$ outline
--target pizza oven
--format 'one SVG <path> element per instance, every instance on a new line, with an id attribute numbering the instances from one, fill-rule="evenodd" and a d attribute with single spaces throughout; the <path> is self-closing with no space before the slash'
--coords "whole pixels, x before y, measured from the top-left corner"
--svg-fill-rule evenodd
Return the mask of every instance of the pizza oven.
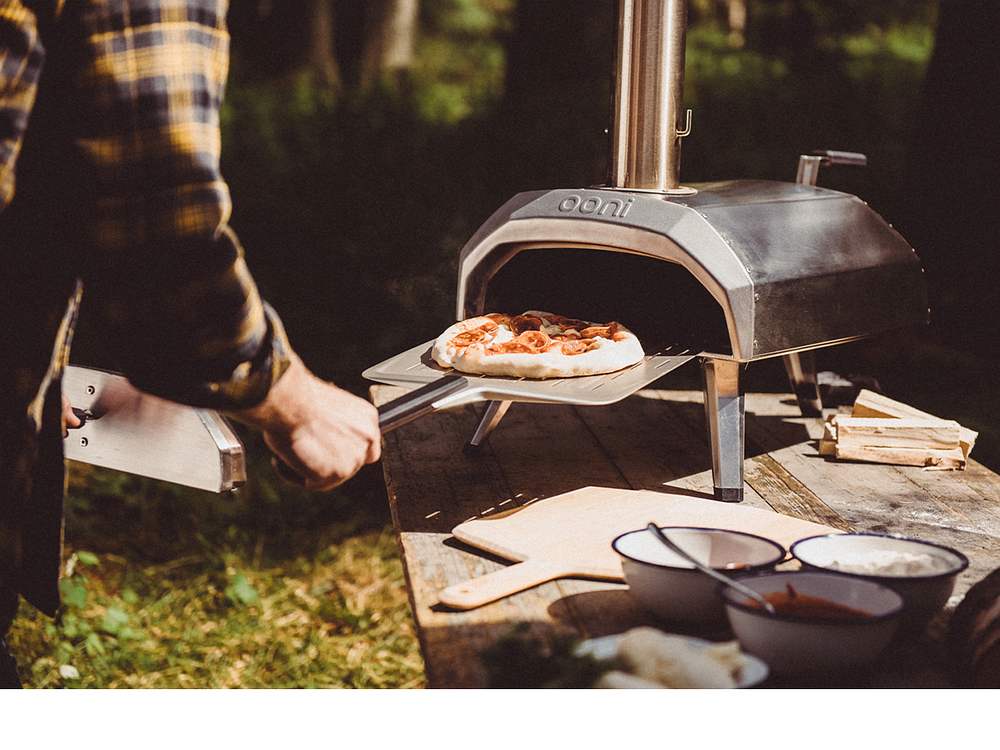
<path id="1" fill-rule="evenodd" d="M 740 374 L 746 362 L 781 356 L 804 415 L 819 415 L 821 407 L 811 351 L 927 320 L 927 301 L 921 265 L 911 245 L 859 197 L 815 186 L 821 167 L 832 164 L 864 166 L 864 155 L 824 150 L 800 157 L 796 182 L 737 180 L 681 185 L 679 179 L 681 141 L 691 131 L 691 112 L 682 108 L 686 0 L 620 0 L 615 109 L 608 185 L 521 192 L 502 205 L 464 245 L 459 261 L 456 316 L 459 320 L 486 312 L 546 309 L 586 319 L 622 321 L 638 334 L 648 353 L 663 347 L 698 355 L 704 375 L 704 393 L 717 500 L 740 501 L 743 492 L 744 408 Z M 500 398 L 491 402 L 472 443 L 481 443 L 502 417 L 509 402 Z M 400 383 L 383 373 L 372 378 Z"/>

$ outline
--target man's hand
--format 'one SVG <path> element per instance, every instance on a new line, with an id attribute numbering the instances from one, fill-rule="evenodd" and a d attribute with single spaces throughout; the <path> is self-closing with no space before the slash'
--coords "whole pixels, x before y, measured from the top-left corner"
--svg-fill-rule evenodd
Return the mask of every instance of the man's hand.
<path id="1" fill-rule="evenodd" d="M 301 477 L 303 485 L 309 490 L 322 491 L 332 489 L 354 475 L 364 464 L 376 462 L 380 458 L 381 442 L 377 411 L 370 403 L 318 378 L 294 354 L 291 366 L 272 388 L 265 402 L 255 408 L 231 413 L 233 417 L 261 430 L 268 446 L 276 456 Z"/>
<path id="2" fill-rule="evenodd" d="M 83 423 L 74 413 L 68 396 L 63 391 L 62 396 L 62 433 L 64 438 L 68 437 L 68 430 L 81 427 Z"/>

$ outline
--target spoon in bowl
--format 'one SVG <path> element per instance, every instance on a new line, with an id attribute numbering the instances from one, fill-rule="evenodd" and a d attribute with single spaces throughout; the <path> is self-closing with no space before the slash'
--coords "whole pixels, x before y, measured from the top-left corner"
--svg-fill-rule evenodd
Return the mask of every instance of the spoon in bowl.
<path id="1" fill-rule="evenodd" d="M 762 595 L 737 581 L 722 574 L 698 560 L 666 536 L 655 522 L 649 522 L 647 528 L 655 537 L 669 549 L 707 575 L 758 603 L 771 615 L 777 614 L 775 607 Z"/>

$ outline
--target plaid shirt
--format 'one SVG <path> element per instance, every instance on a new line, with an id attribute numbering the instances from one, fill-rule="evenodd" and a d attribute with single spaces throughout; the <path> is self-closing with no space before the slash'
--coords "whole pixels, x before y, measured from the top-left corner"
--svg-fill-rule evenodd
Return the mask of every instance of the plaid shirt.
<path id="1" fill-rule="evenodd" d="M 244 261 L 241 246 L 229 226 L 230 196 L 219 170 L 219 111 L 228 65 L 227 0 L 0 0 L 0 584 L 16 589 L 45 612 L 57 608 L 63 480 L 59 393 L 81 291 L 85 291 L 84 315 L 94 316 L 127 377 L 142 390 L 196 406 L 232 409 L 258 404 L 288 364 L 287 344 L 278 318 L 262 301 Z"/>

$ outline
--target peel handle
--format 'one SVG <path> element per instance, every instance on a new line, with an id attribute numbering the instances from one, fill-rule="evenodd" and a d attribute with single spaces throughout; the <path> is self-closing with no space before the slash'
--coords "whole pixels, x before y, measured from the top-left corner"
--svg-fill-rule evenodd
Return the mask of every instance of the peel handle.
<path id="1" fill-rule="evenodd" d="M 440 379 L 412 391 L 379 407 L 379 426 L 383 434 L 390 432 L 418 418 L 431 413 L 435 410 L 434 404 L 444 398 L 468 387 L 468 380 L 464 377 L 456 375 L 446 375 Z"/>

